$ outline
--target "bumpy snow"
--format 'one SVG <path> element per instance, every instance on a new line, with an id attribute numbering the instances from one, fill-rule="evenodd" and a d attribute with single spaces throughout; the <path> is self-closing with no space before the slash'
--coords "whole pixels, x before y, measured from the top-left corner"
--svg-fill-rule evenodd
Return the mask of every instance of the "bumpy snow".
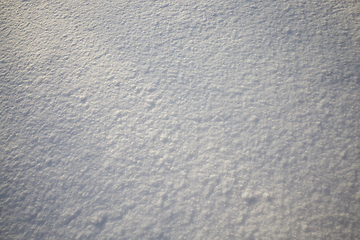
<path id="1" fill-rule="evenodd" d="M 333 0 L 295 1 L 249 0 L 224 1 L 108 0 L 98 1 L 10 0 L 0 2 L 0 139 L 0 239 L 289 239 L 360 239 L 360 2 Z"/>

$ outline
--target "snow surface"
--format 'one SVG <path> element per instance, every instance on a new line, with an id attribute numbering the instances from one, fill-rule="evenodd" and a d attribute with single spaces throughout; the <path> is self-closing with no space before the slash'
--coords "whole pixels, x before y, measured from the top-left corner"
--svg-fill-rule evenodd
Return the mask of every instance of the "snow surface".
<path id="1" fill-rule="evenodd" d="M 360 239 L 360 2 L 355 0 L 274 1 L 270 0 L 200 1 L 191 0 L 169 1 L 133 0 L 129 1 L 11 0 L 0 2 L 1 93 L 0 192 L 0 239 Z"/>

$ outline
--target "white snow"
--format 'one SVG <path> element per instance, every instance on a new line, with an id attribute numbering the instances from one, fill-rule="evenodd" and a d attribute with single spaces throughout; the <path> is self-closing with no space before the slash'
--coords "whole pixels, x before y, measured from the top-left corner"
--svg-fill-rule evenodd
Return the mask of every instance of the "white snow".
<path id="1" fill-rule="evenodd" d="M 248 1 L 151 1 L 73 1 L 14 0 L 0 2 L 0 52 L 1 56 L 0 79 L 0 239 L 341 239 L 360 239 L 360 1 L 272 1 L 268 0 Z"/>

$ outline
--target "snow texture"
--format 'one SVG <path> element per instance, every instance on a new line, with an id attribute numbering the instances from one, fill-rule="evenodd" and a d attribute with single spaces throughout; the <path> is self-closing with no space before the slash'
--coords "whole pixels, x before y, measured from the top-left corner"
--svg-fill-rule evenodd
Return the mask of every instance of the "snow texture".
<path id="1" fill-rule="evenodd" d="M 0 139 L 0 239 L 287 239 L 360 239 L 360 2 L 355 0 L 274 1 L 270 0 L 197 1 L 133 0 L 74 1 L 70 0 L 10 0 L 0 2 L 0 71 Z"/>

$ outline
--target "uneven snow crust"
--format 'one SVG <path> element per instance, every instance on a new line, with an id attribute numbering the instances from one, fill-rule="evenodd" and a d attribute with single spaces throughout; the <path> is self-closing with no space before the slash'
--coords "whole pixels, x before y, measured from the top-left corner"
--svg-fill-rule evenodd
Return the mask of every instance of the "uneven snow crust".
<path id="1" fill-rule="evenodd" d="M 8 0 L 0 4 L 0 239 L 282 239 L 360 239 L 360 1 L 300 1 L 243 0 L 235 1 L 135 1 Z"/>

